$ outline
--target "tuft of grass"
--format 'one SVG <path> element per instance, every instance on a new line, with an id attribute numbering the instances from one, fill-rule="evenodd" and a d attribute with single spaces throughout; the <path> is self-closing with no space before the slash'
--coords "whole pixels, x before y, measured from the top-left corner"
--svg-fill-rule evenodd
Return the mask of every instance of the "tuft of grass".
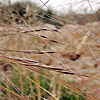
<path id="1" fill-rule="evenodd" d="M 43 11 L 42 8 L 35 5 L 32 6 L 30 2 L 22 3 L 17 3 L 13 5 L 6 5 L 1 9 L 0 22 L 0 82 L 0 98 L 3 100 L 7 100 L 11 99 L 18 100 L 47 100 L 99 100 L 100 96 L 99 97 L 100 92 L 98 88 L 99 78 L 98 72 L 99 66 L 99 40 L 98 36 L 99 36 L 98 32 L 94 34 L 93 28 L 89 28 L 85 26 L 78 25 L 72 21 L 61 18 L 56 14 L 49 8 L 40 0 L 43 5 L 48 8 L 48 11 Z M 99 22 L 94 11 L 93 11 L 93 15 L 99 24 Z M 91 4 L 88 2 L 92 10 L 93 10 Z M 26 12 L 29 11 L 29 13 Z"/>

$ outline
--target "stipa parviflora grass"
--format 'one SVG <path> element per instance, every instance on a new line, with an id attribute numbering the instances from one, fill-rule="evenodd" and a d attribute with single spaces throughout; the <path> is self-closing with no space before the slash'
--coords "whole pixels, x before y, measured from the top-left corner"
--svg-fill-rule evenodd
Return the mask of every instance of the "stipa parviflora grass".
<path id="1" fill-rule="evenodd" d="M 99 69 L 99 65 L 98 61 L 99 57 L 99 50 L 100 49 L 95 46 L 99 46 L 99 40 L 97 36 L 99 36 L 99 34 L 93 34 L 92 29 L 88 31 L 88 26 L 81 26 L 73 23 L 73 25 L 65 25 L 59 17 L 58 17 L 49 9 L 53 14 L 51 15 L 55 17 L 50 18 L 46 17 L 48 20 L 53 21 L 58 21 L 59 23 L 64 25 L 64 27 L 60 29 L 50 27 L 49 26 L 51 25 L 46 24 L 45 26 L 44 23 L 40 21 L 41 22 L 36 25 L 27 23 L 24 17 L 20 15 L 16 16 L 19 18 L 19 23 L 17 24 L 12 22 L 11 19 L 7 18 L 10 22 L 6 24 L 2 22 L 0 27 L 0 49 L 1 75 L 0 94 L 0 98 L 5 99 L 3 100 L 10 99 L 19 99 L 40 100 L 44 99 L 53 100 L 68 100 L 66 99 L 71 100 L 69 99 L 76 100 L 99 100 L 99 88 L 99 75 L 97 70 Z M 10 12 L 8 16 L 8 12 L 7 11 L 6 17 L 11 17 Z M 24 21 L 22 22 L 24 23 L 20 23 L 20 19 Z M 44 16 L 38 15 L 39 16 L 44 18 Z M 45 6 L 47 5 L 42 4 Z M 8 69 L 11 68 L 13 69 Z M 96 71 L 93 70 L 95 69 Z"/>

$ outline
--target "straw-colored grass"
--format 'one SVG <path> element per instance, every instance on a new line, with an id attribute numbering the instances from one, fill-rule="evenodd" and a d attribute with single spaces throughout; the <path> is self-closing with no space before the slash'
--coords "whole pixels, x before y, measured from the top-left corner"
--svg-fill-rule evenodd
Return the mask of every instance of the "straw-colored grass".
<path id="1" fill-rule="evenodd" d="M 9 13 L 9 15 L 6 11 L 4 19 L 8 19 L 8 23 L 2 22 L 4 21 L 3 19 L 0 25 L 0 82 L 0 96 L 1 100 L 24 100 L 22 99 L 29 100 L 72 100 L 99 100 L 100 98 L 99 93 L 100 95 L 99 86 L 99 68 L 99 37 L 99 27 L 100 27 L 97 22 L 93 23 L 87 24 L 83 26 L 78 25 L 69 21 L 72 24 L 67 24 L 63 23 L 62 19 L 57 16 L 49 9 L 52 13 L 53 18 L 51 18 L 47 20 L 53 21 L 57 21 L 61 24 L 63 24 L 63 27 L 57 28 L 59 27 L 54 27 L 53 25 L 45 24 L 41 21 L 35 20 L 34 24 L 30 24 L 30 20 L 26 21 L 24 17 L 14 16 L 14 18 L 18 17 L 20 21 L 21 19 L 25 23 L 17 23 L 11 19 L 11 13 L 8 9 Z M 40 16 L 41 18 L 45 16 Z M 4 15 L 2 12 L 2 16 Z M 38 13 L 40 10 L 39 8 Z M 46 6 L 45 3 L 44 6 Z"/>

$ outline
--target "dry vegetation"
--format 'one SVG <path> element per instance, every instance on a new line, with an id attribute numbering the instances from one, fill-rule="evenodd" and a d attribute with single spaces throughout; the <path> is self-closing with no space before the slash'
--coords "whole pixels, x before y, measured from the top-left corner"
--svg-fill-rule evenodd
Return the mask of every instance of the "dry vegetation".
<path id="1" fill-rule="evenodd" d="M 100 43 L 99 39 L 100 35 L 100 30 L 99 21 L 91 22 L 93 21 L 87 23 L 83 25 L 76 24 L 71 21 L 62 19 L 54 14 L 48 11 L 48 12 L 43 11 L 40 9 L 36 10 L 37 6 L 32 11 L 33 6 L 29 7 L 26 3 L 22 8 L 15 3 L 16 7 L 12 5 L 10 6 L 1 7 L 0 12 L 0 26 L 0 100 L 24 100 L 22 99 L 29 100 L 100 100 L 100 82 L 99 78 L 100 76 L 99 72 L 100 68 L 100 61 L 99 63 L 100 57 L 100 49 L 99 51 Z M 22 12 L 24 7 L 25 6 L 30 13 Z M 41 15 L 40 10 L 42 13 Z M 22 14 L 25 13 L 25 15 Z"/>

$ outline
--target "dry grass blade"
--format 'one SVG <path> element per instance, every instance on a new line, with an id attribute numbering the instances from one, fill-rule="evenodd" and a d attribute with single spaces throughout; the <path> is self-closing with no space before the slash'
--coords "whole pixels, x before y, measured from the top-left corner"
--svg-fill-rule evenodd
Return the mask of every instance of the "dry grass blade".
<path id="1" fill-rule="evenodd" d="M 15 52 L 23 53 L 36 54 L 43 54 L 48 53 L 53 54 L 51 53 L 55 53 L 57 52 L 49 51 L 43 51 L 31 50 L 17 50 L 5 49 L 0 49 L 0 51 L 4 51 Z"/>
<path id="2" fill-rule="evenodd" d="M 16 96 L 20 99 L 24 99 L 27 100 L 25 98 L 19 95 L 12 91 L 8 89 L 3 87 L 4 86 L 0 86 L 0 89 L 6 91 L 8 91 L 12 94 Z"/>
<path id="3" fill-rule="evenodd" d="M 59 100 L 57 98 L 48 91 L 42 87 L 37 83 L 30 78 L 26 75 L 24 74 L 18 69 L 11 64 L 14 68 L 18 71 L 28 79 L 34 83 L 39 87 L 45 91 L 49 94 L 56 100 Z"/>
<path id="4" fill-rule="evenodd" d="M 66 71 L 66 70 L 59 68 L 57 68 L 50 66 L 45 65 L 33 60 L 24 58 L 25 59 L 21 58 L 18 58 L 1 55 L 3 56 L 0 56 L 0 57 L 8 59 L 14 61 L 12 62 L 17 61 L 18 61 L 18 62 L 20 65 L 31 66 L 42 68 L 55 71 L 61 73 L 73 75 L 77 75 L 79 74 L 77 74 L 75 73 Z M 80 76 L 88 77 L 91 78 L 89 76 L 83 75 L 79 75 Z"/>

